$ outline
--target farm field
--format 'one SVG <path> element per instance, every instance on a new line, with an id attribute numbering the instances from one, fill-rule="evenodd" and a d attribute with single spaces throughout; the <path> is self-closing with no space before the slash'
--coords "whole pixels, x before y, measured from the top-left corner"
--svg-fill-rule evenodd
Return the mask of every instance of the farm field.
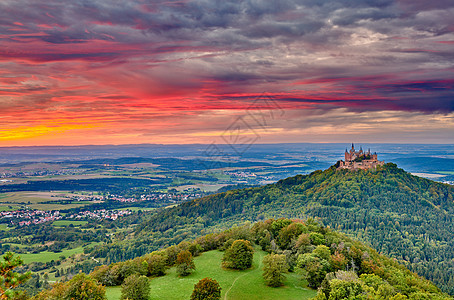
<path id="1" fill-rule="evenodd" d="M 88 201 L 81 201 L 63 204 L 59 203 L 50 203 L 53 202 L 57 202 L 63 200 L 69 200 L 65 197 L 73 196 L 77 195 L 66 192 L 9 192 L 7 193 L 0 194 L 0 211 L 5 211 L 9 210 L 18 209 L 22 206 L 26 206 L 32 209 L 43 210 L 54 210 L 67 209 L 79 207 L 86 205 L 92 203 Z"/>
<path id="2" fill-rule="evenodd" d="M 87 224 L 89 222 L 87 221 L 69 220 L 57 220 L 52 223 L 53 226 L 62 227 L 68 226 L 72 224 L 75 228 L 76 227 Z"/>
<path id="3" fill-rule="evenodd" d="M 202 278 L 209 277 L 218 281 L 222 289 L 221 294 L 221 299 L 229 299 L 234 300 L 239 299 L 257 300 L 261 299 L 266 300 L 283 299 L 281 300 L 304 299 L 308 299 L 315 296 L 316 291 L 307 287 L 298 274 L 292 273 L 287 274 L 284 286 L 277 288 L 272 288 L 265 285 L 262 276 L 262 259 L 267 253 L 263 251 L 255 249 L 253 266 L 249 269 L 244 271 L 228 270 L 221 267 L 221 260 L 224 252 L 216 250 L 203 253 L 201 256 L 195 258 L 196 271 L 187 277 L 179 277 L 176 273 L 175 267 L 169 269 L 165 276 L 150 279 L 151 294 L 150 292 L 150 300 L 167 299 L 189 299 L 195 284 Z M 108 287 L 106 290 L 108 300 L 119 300 L 121 296 L 121 287 Z"/>

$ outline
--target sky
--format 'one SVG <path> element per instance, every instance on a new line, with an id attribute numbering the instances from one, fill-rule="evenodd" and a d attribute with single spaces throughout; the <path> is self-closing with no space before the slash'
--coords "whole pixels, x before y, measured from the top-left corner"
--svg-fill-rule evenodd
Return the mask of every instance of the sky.
<path id="1" fill-rule="evenodd" d="M 360 142 L 431 143 L 454 144 L 454 0 L 286 0 L 274 1 L 246 0 L 242 1 L 216 0 L 121 1 L 111 0 L 1 0 L 0 5 L 0 146 L 168 143 L 173 144 L 196 143 Z"/>

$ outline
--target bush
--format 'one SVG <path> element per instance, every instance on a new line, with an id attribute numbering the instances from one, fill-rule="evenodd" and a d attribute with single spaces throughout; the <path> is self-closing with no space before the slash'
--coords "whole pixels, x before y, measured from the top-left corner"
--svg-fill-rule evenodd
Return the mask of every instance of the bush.
<path id="1" fill-rule="evenodd" d="M 232 244 L 225 252 L 223 258 L 223 266 L 229 268 L 243 270 L 248 268 L 252 266 L 253 256 L 254 249 L 249 241 L 243 240 L 235 240 Z"/>
<path id="2" fill-rule="evenodd" d="M 219 300 L 221 297 L 221 288 L 218 282 L 217 281 L 210 278 L 202 278 L 194 287 L 194 289 L 190 299 L 193 300 Z"/>

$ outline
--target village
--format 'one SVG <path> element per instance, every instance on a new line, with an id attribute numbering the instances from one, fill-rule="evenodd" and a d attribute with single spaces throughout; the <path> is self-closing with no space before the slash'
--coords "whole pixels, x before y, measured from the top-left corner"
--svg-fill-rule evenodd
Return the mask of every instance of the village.
<path id="1" fill-rule="evenodd" d="M 7 223 L 8 226 L 23 226 L 36 225 L 59 220 L 76 220 L 101 219 L 116 220 L 120 217 L 132 214 L 132 210 L 109 210 L 103 209 L 91 211 L 87 210 L 80 211 L 80 212 L 64 216 L 57 210 L 55 211 L 48 211 L 25 209 L 19 209 L 21 210 L 7 211 L 0 212 L 0 221 L 3 223 Z"/>

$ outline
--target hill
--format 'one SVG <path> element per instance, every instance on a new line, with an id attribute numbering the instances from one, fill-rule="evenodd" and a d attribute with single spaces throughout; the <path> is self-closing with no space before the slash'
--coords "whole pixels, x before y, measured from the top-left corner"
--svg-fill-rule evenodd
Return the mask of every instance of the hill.
<path id="1" fill-rule="evenodd" d="M 223 228 L 246 221 L 253 221 L 274 217 L 304 218 L 311 217 L 320 218 L 324 224 L 351 234 L 371 244 L 374 248 L 399 260 L 412 270 L 433 281 L 445 291 L 454 294 L 454 241 L 451 236 L 454 231 L 454 207 L 453 203 L 454 187 L 411 175 L 393 164 L 387 164 L 374 170 L 337 170 L 334 166 L 324 171 L 316 171 L 308 175 L 300 175 L 282 180 L 276 183 L 261 187 L 230 191 L 198 199 L 158 213 L 138 227 L 135 239 L 128 245 L 116 245 L 113 249 L 99 248 L 95 251 L 95 255 L 109 256 L 112 261 L 131 258 L 128 253 L 134 253 L 133 249 L 145 252 L 150 249 L 172 244 L 187 238 L 196 236 L 215 228 Z"/>
<path id="2" fill-rule="evenodd" d="M 109 300 L 119 299 L 119 286 L 128 287 L 128 276 L 148 276 L 151 280 L 146 283 L 150 286 L 152 299 L 187 299 L 191 294 L 194 284 L 203 277 L 208 276 L 219 282 L 222 290 L 222 299 L 307 299 L 314 296 L 316 300 L 329 299 L 452 299 L 429 281 L 416 275 L 394 260 L 382 255 L 362 243 L 321 225 L 312 219 L 305 221 L 281 218 L 262 221 L 203 236 L 191 241 L 187 241 L 126 261 L 98 267 L 87 278 L 83 273 L 76 276 L 68 282 L 58 284 L 51 290 L 44 291 L 32 299 L 39 300 L 68 299 L 75 289 L 83 293 L 86 286 L 90 286 L 95 290 L 103 291 L 101 284 L 107 286 Z M 175 268 L 183 252 L 191 258 L 195 257 L 195 268 L 189 276 L 176 275 Z M 231 259 L 244 263 L 244 248 L 234 248 L 241 243 L 250 248 L 251 264 L 240 270 L 231 269 L 233 264 L 224 264 L 225 258 L 229 254 Z M 281 279 L 272 283 L 268 280 L 272 277 Z M 256 245 L 254 249 L 249 245 Z"/>

